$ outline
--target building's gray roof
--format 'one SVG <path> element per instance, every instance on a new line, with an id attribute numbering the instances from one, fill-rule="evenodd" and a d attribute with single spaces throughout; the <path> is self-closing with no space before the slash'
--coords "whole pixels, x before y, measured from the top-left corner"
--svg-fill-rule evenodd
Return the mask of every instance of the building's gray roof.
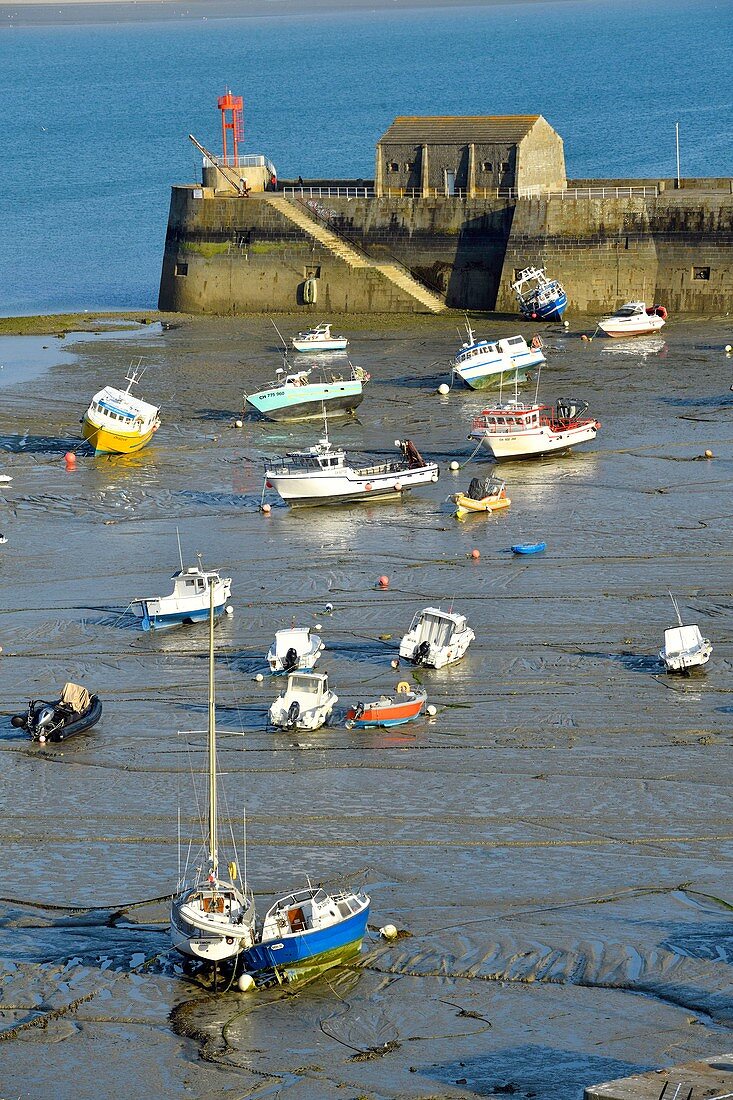
<path id="1" fill-rule="evenodd" d="M 379 141 L 383 144 L 487 144 L 496 143 L 509 144 L 519 142 L 542 116 L 538 115 L 518 115 L 514 116 L 403 116 L 397 117 Z"/>

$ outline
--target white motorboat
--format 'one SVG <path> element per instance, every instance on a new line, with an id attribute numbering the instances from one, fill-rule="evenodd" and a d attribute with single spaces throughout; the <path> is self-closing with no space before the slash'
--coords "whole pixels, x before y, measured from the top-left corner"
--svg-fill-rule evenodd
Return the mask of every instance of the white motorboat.
<path id="1" fill-rule="evenodd" d="M 268 665 L 272 673 L 289 673 L 297 671 L 312 671 L 325 647 L 323 641 L 306 626 L 291 626 L 290 628 L 277 630 L 274 641 L 267 655 Z"/>
<path id="2" fill-rule="evenodd" d="M 201 864 L 196 866 L 190 882 L 186 873 L 181 874 L 171 903 L 170 926 L 173 947 L 187 957 L 217 963 L 235 958 L 241 951 L 252 946 L 255 939 L 255 910 L 253 898 L 245 883 L 238 883 L 238 868 L 235 859 L 228 863 L 225 874 L 220 871 L 219 861 L 217 768 L 216 755 L 216 728 L 214 666 L 214 608 L 212 587 L 209 592 L 210 602 L 209 611 L 208 796 L 208 823 L 205 847 Z"/>
<path id="3" fill-rule="evenodd" d="M 172 575 L 173 590 L 170 596 L 139 598 L 132 601 L 131 607 L 134 614 L 142 619 L 142 630 L 182 623 L 195 623 L 209 618 L 210 589 L 214 589 L 214 615 L 220 615 L 231 595 L 231 577 L 221 577 L 217 570 L 204 570 L 199 554 L 197 566 L 184 568 L 181 560 L 181 569 Z"/>
<path id="4" fill-rule="evenodd" d="M 292 505 L 308 505 L 350 502 L 400 497 L 404 493 L 418 486 L 438 481 L 439 471 L 437 464 L 426 462 L 410 440 L 395 440 L 403 455 L 399 460 L 361 466 L 351 464 L 344 449 L 332 446 L 326 430 L 324 438 L 306 451 L 290 452 L 282 459 L 272 460 L 265 473 L 265 487 L 275 489 L 284 501 Z"/>
<path id="5" fill-rule="evenodd" d="M 703 637 L 697 625 L 684 626 L 677 603 L 670 591 L 670 596 L 677 616 L 678 626 L 664 630 L 664 644 L 659 656 L 667 671 L 683 673 L 704 666 L 709 661 L 712 651 L 711 641 Z"/>
<path id="6" fill-rule="evenodd" d="M 292 339 L 292 345 L 294 349 L 300 352 L 341 351 L 346 349 L 348 345 L 348 338 L 341 336 L 332 336 L 330 323 L 323 323 L 304 333 L 300 333 Z"/>
<path id="7" fill-rule="evenodd" d="M 452 373 L 473 389 L 482 389 L 505 382 L 517 373 L 521 374 L 534 367 L 539 366 L 546 361 L 542 349 L 543 345 L 539 336 L 534 336 L 529 347 L 523 336 L 519 335 L 494 341 L 483 340 L 475 341 L 472 326 L 466 321 L 467 339 L 453 360 Z"/>
<path id="8" fill-rule="evenodd" d="M 338 699 L 337 695 L 328 688 L 328 676 L 324 673 L 299 673 L 289 673 L 286 689 L 271 705 L 269 715 L 271 723 L 276 727 L 289 730 L 315 730 L 323 726 L 331 714 Z"/>
<path id="9" fill-rule="evenodd" d="M 614 338 L 635 336 L 652 334 L 658 332 L 666 322 L 668 314 L 665 306 L 655 305 L 648 308 L 644 302 L 627 302 L 610 315 L 600 320 L 597 327 L 607 335 Z"/>
<path id="10" fill-rule="evenodd" d="M 401 640 L 399 652 L 401 657 L 408 659 L 419 665 L 423 665 L 439 669 L 462 658 L 475 635 L 464 615 L 452 611 L 448 612 L 432 607 L 428 607 L 416 613 L 408 631 Z"/>

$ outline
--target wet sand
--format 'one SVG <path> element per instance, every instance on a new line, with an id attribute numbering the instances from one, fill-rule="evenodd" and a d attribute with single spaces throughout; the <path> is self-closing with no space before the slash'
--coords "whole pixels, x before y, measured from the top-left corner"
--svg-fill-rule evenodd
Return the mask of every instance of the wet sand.
<path id="1" fill-rule="evenodd" d="M 540 463 L 503 465 L 513 505 L 505 514 L 455 521 L 445 498 L 491 464 L 482 458 L 454 476 L 446 463 L 469 455 L 468 423 L 485 399 L 466 390 L 434 395 L 456 343 L 455 321 L 439 317 L 375 329 L 348 320 L 353 360 L 373 375 L 357 421 L 331 425 L 331 438 L 369 455 L 389 454 L 405 431 L 442 469 L 440 482 L 396 504 L 259 512 L 263 456 L 313 442 L 320 429 L 249 421 L 236 429 L 243 394 L 279 363 L 270 323 L 257 319 L 191 321 L 171 330 L 65 342 L 66 362 L 2 385 L 0 469 L 14 480 L 0 489 L 1 571 L 2 766 L 0 1095 L 83 1099 L 122 1095 L 321 1098 L 529 1097 L 579 1100 L 586 1084 L 729 1049 L 733 1012 L 733 896 L 729 766 L 732 702 L 733 361 L 725 356 L 731 325 L 720 319 L 669 322 L 662 346 L 578 340 L 592 322 L 573 318 L 571 334 L 546 330 L 550 351 L 541 394 L 585 399 L 603 424 L 595 444 Z M 369 889 L 374 929 L 390 921 L 408 933 L 391 946 L 372 938 L 358 964 L 299 990 L 214 994 L 187 976 L 168 946 L 165 900 L 176 880 L 178 805 L 185 836 L 197 819 L 189 769 L 204 767 L 203 744 L 175 732 L 205 726 L 206 629 L 192 626 L 143 635 L 125 609 L 133 597 L 166 591 L 177 560 L 176 524 L 185 553 L 232 572 L 234 615 L 216 627 L 221 758 L 230 808 L 247 806 L 249 877 L 261 903 L 305 874 L 330 882 L 342 875 Z M 327 653 L 322 661 L 343 706 L 412 677 L 389 664 L 415 609 L 450 601 L 467 616 L 478 637 L 458 666 L 418 674 L 439 714 L 399 730 L 350 732 L 342 726 L 294 736 L 265 730 L 273 682 L 255 683 L 275 629 L 291 620 L 322 624 Z M 163 424 L 153 447 L 131 458 L 79 458 L 77 472 L 67 473 L 61 456 L 78 444 L 79 420 L 92 392 L 121 378 L 138 355 L 149 365 L 140 394 L 161 403 Z M 99 692 L 106 708 L 98 728 L 61 746 L 32 746 L 9 722 L 31 696 L 50 696 L 69 677 Z M 663 675 L 656 657 L 672 613 L 667 588 L 715 646 L 708 673 L 679 681 Z M 544 555 L 520 561 L 507 552 L 512 543 L 546 540 Z M 381 572 L 392 578 L 387 592 L 373 587 Z M 509 335 L 516 322 L 479 329 Z"/>

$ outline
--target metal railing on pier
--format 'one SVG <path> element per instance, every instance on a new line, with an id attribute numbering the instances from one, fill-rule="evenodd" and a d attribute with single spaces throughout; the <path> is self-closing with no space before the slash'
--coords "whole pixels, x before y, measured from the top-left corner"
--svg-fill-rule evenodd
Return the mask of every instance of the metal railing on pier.
<path id="1" fill-rule="evenodd" d="M 469 199 L 502 199 L 511 200 L 535 198 L 569 200 L 644 197 L 655 197 L 660 193 L 657 186 L 635 186 L 617 187 L 603 186 L 599 187 L 561 189 L 557 190 L 498 188 L 477 188 L 471 193 L 465 190 L 457 189 L 450 194 L 439 188 L 417 189 L 384 187 L 382 197 L 425 198 L 451 198 L 463 201 Z M 372 198 L 376 196 L 374 188 L 355 186 L 298 186 L 284 186 L 282 192 L 291 197 L 323 198 L 328 197 L 355 198 Z"/>

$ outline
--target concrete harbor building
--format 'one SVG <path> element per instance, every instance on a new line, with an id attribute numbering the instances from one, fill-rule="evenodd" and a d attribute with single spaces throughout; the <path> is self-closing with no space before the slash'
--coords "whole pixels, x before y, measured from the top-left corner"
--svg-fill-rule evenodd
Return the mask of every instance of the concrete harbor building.
<path id="1" fill-rule="evenodd" d="M 541 115 L 526 116 L 422 117 L 397 117 L 377 144 L 375 170 L 375 196 L 408 194 L 425 198 L 439 196 L 494 197 L 498 191 L 513 191 L 523 196 L 566 188 L 563 140 Z"/>
<path id="2" fill-rule="evenodd" d="M 733 295 L 733 181 L 729 179 L 566 179 L 563 140 L 541 115 L 467 117 L 397 117 L 376 144 L 375 179 L 280 179 L 268 158 L 256 155 L 226 159 L 207 154 L 202 182 L 173 186 L 158 301 L 162 310 L 226 314 L 266 311 L 357 313 L 439 312 L 447 308 L 517 313 L 510 282 L 524 266 L 543 266 L 566 286 L 570 312 L 606 312 L 627 300 L 659 302 L 673 312 L 708 313 L 728 311 Z"/>

